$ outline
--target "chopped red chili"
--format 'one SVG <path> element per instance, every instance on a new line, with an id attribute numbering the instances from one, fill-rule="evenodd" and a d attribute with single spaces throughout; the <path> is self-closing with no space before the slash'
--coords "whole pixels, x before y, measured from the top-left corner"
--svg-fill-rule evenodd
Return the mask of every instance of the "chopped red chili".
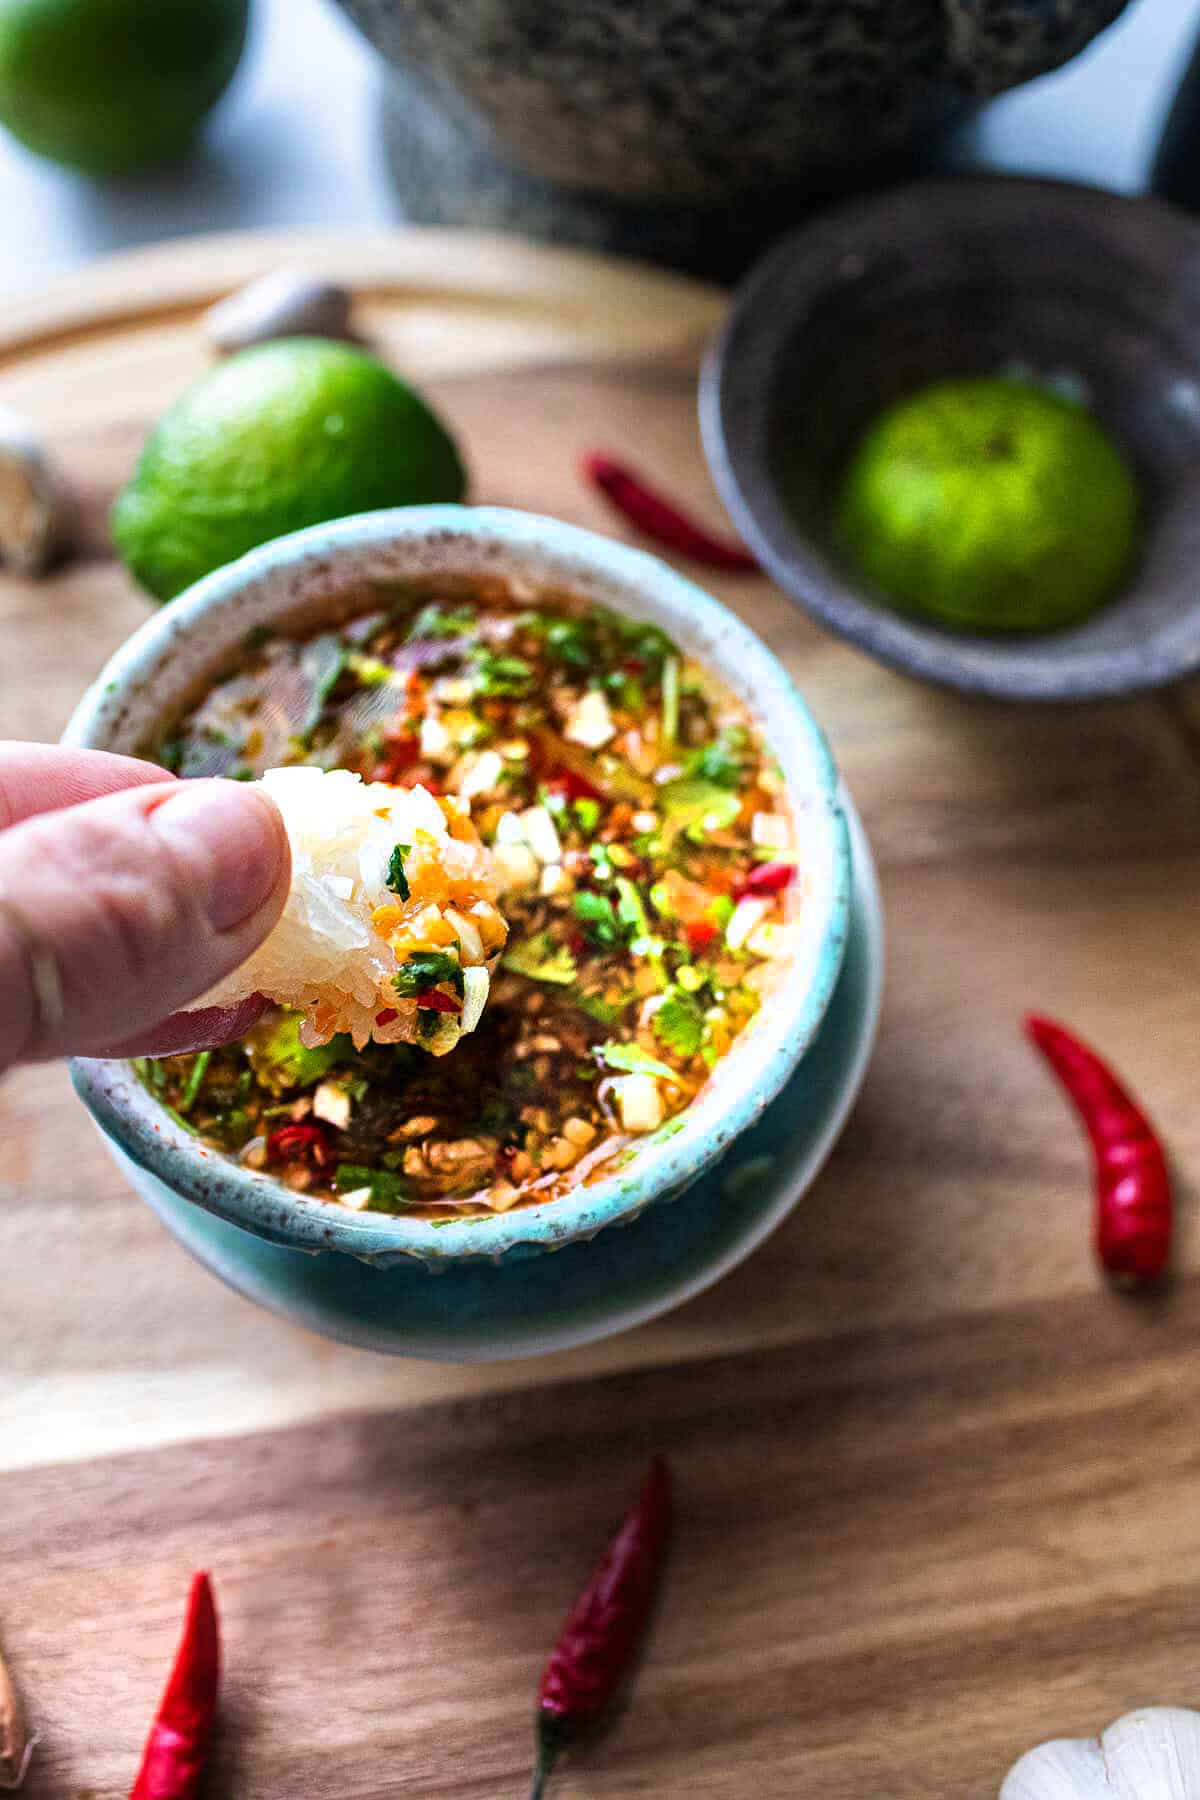
<path id="1" fill-rule="evenodd" d="M 384 1026 L 394 1021 L 398 1015 L 397 1009 L 385 1008 L 375 1015 L 375 1022 L 377 1026 Z"/>
<path id="2" fill-rule="evenodd" d="M 193 1578 L 183 1632 L 172 1671 L 149 1734 L 130 1800 L 193 1800 L 198 1792 L 211 1738 L 219 1685 L 220 1663 L 219 1629 L 209 1575 L 198 1572 Z"/>
<path id="3" fill-rule="evenodd" d="M 761 864 L 753 868 L 735 891 L 735 898 L 739 900 L 745 897 L 773 895 L 783 891 L 794 882 L 797 873 L 795 864 L 779 861 L 774 861 Z"/>
<path id="4" fill-rule="evenodd" d="M 1150 1120 L 1101 1058 L 1062 1026 L 1042 1016 L 1030 1015 L 1024 1020 L 1027 1034 L 1049 1063 L 1074 1104 L 1091 1142 L 1094 1160 L 1096 1201 L 1096 1248 L 1102 1267 L 1116 1278 L 1131 1283 L 1150 1283 L 1162 1276 L 1168 1260 L 1172 1226 L 1172 1202 L 1169 1173 L 1164 1148 Z"/>
<path id="5" fill-rule="evenodd" d="M 757 560 L 740 544 L 717 537 L 647 483 L 641 476 L 605 454 L 593 452 L 583 457 L 582 468 L 586 479 L 606 496 L 617 511 L 658 544 L 681 553 L 695 561 L 708 566 L 745 573 L 758 571 Z"/>
<path id="6" fill-rule="evenodd" d="M 578 771 L 560 768 L 555 770 L 548 779 L 546 784 L 550 792 L 560 794 L 568 800 L 589 799 L 603 801 L 605 797 L 601 790 Z"/>
<path id="7" fill-rule="evenodd" d="M 281 1127 L 271 1133 L 267 1141 L 267 1156 L 287 1163 L 300 1162 L 309 1163 L 317 1167 L 325 1167 L 331 1156 L 331 1143 L 329 1134 L 324 1125 L 293 1123 Z"/>
<path id="8" fill-rule="evenodd" d="M 539 1757 L 530 1800 L 540 1800 L 557 1757 L 566 1744 L 600 1718 L 627 1673 L 646 1626 L 659 1577 L 671 1525 L 672 1509 L 671 1477 L 665 1461 L 654 1458 L 636 1504 L 609 1545 L 564 1624 L 541 1678 L 537 1707 Z"/>
<path id="9" fill-rule="evenodd" d="M 719 935 L 719 928 L 715 922 L 702 919 L 689 923 L 686 928 L 687 941 L 693 955 L 700 956 L 710 947 Z"/>
<path id="10" fill-rule="evenodd" d="M 436 988 L 429 988 L 418 993 L 416 999 L 418 1008 L 429 1010 L 444 1014 L 459 1014 L 462 1010 L 462 1003 L 459 999 Z"/>

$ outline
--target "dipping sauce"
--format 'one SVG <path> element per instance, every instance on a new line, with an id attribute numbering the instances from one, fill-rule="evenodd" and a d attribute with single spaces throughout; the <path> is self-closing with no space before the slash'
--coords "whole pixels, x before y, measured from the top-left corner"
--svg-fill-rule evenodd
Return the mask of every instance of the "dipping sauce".
<path id="1" fill-rule="evenodd" d="M 150 1089 L 204 1139 L 299 1191 L 354 1207 L 447 1218 L 545 1200 L 598 1175 L 689 1105 L 777 981 L 796 949 L 806 881 L 781 775 L 739 703 L 658 629 L 558 592 L 449 577 L 362 596 L 363 615 L 310 639 L 261 638 L 152 753 L 182 774 L 251 778 L 267 767 L 300 762 L 464 798 L 498 865 L 509 937 L 481 1023 L 441 1061 L 410 1045 L 301 1044 L 296 1015 L 273 1009 L 241 1044 L 138 1066 Z"/>

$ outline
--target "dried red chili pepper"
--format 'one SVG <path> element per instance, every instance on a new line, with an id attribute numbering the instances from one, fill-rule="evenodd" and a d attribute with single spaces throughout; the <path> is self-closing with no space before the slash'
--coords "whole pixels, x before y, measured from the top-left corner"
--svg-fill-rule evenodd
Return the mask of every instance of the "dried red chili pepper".
<path id="1" fill-rule="evenodd" d="M 756 865 L 735 891 L 735 898 L 739 900 L 745 897 L 773 895 L 785 890 L 794 882 L 797 872 L 795 865 L 788 862 L 775 861 Z"/>
<path id="2" fill-rule="evenodd" d="M 1150 1120 L 1101 1058 L 1059 1024 L 1036 1014 L 1025 1019 L 1025 1031 L 1050 1065 L 1074 1103 L 1091 1143 L 1094 1157 L 1096 1202 L 1096 1249 L 1103 1268 L 1117 1278 L 1134 1283 L 1150 1283 L 1161 1276 L 1168 1260 L 1172 1225 L 1172 1203 L 1169 1174 L 1163 1146 Z"/>
<path id="3" fill-rule="evenodd" d="M 193 1578 L 185 1622 L 173 1669 L 146 1743 L 141 1767 L 129 1800 L 192 1800 L 198 1791 L 210 1743 L 218 1693 L 220 1666 L 219 1628 L 211 1586 L 207 1573 L 197 1573 Z"/>
<path id="4" fill-rule="evenodd" d="M 530 1800 L 540 1800 L 557 1756 L 570 1740 L 598 1720 L 626 1675 L 648 1619 L 669 1533 L 672 1513 L 671 1480 L 665 1461 L 654 1458 L 636 1504 L 609 1545 L 564 1624 L 541 1678 L 537 1707 L 538 1759 Z"/>
<path id="5" fill-rule="evenodd" d="M 398 1016 L 398 1010 L 393 1008 L 386 1008 L 375 1014 L 375 1024 L 381 1028 L 394 1021 Z"/>
<path id="6" fill-rule="evenodd" d="M 267 1141 L 267 1153 L 270 1158 L 285 1162 L 307 1162 L 319 1167 L 325 1166 L 331 1154 L 331 1142 L 326 1127 L 318 1124 L 293 1123 L 282 1126 L 270 1134 Z"/>
<path id="7" fill-rule="evenodd" d="M 745 573 L 758 571 L 757 561 L 741 544 L 716 537 L 627 467 L 601 452 L 585 455 L 581 465 L 585 478 L 605 495 L 617 511 L 653 540 L 703 565 Z"/>

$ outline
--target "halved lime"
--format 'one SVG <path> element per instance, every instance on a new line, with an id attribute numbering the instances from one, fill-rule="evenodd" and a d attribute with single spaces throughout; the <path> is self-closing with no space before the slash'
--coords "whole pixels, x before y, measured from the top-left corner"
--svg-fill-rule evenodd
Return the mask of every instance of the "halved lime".
<path id="1" fill-rule="evenodd" d="M 1134 553 L 1139 509 L 1138 490 L 1126 459 L 1086 408 L 1053 392 L 1016 380 L 991 377 L 940 382 L 894 404 L 870 426 L 851 459 L 836 501 L 836 533 L 863 573 L 902 608 L 952 626 L 987 631 L 1048 631 L 1082 620 L 1111 597 Z"/>

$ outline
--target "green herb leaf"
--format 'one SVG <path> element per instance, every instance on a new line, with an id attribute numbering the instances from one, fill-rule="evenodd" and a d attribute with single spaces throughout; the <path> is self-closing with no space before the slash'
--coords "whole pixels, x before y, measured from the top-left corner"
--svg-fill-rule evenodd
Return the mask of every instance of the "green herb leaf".
<path id="1" fill-rule="evenodd" d="M 627 877 L 618 875 L 615 884 L 617 892 L 617 917 L 630 938 L 649 937 L 652 931 L 639 890 Z"/>
<path id="2" fill-rule="evenodd" d="M 601 805 L 596 799 L 584 796 L 572 802 L 574 812 L 582 830 L 589 835 L 595 830 L 601 816 Z"/>
<path id="3" fill-rule="evenodd" d="M 533 669 L 525 659 L 516 656 L 496 654 L 486 649 L 480 649 L 475 656 L 475 684 L 477 692 L 486 697 L 520 697 L 529 692 L 533 679 Z"/>
<path id="4" fill-rule="evenodd" d="M 613 949 L 622 943 L 623 935 L 615 913 L 612 901 L 607 896 L 584 890 L 574 895 L 574 911 L 582 926 L 585 937 L 596 948 Z"/>
<path id="5" fill-rule="evenodd" d="M 637 997 L 633 990 L 622 994 L 615 1000 L 608 1000 L 603 993 L 590 993 L 576 986 L 565 995 L 568 1002 L 606 1028 L 611 1029 L 619 1024 L 631 1004 Z"/>
<path id="6" fill-rule="evenodd" d="M 369 1188 L 371 1196 L 371 1209 L 389 1212 L 399 1212 L 411 1203 L 412 1197 L 408 1188 L 399 1176 L 385 1169 L 343 1163 L 337 1167 L 334 1184 L 339 1194 Z"/>
<path id="7" fill-rule="evenodd" d="M 582 620 L 568 619 L 554 619 L 545 627 L 544 638 L 545 648 L 552 658 L 569 666 L 582 669 L 589 669 L 595 659 L 587 626 Z"/>
<path id="8" fill-rule="evenodd" d="M 401 965 L 392 983 L 398 995 L 405 998 L 412 998 L 429 988 L 444 982 L 449 983 L 461 998 L 464 991 L 463 971 L 457 956 L 451 952 L 435 951 L 417 951 Z"/>
<path id="9" fill-rule="evenodd" d="M 435 603 L 426 606 L 417 614 L 407 634 L 407 641 L 425 638 L 436 638 L 465 636 L 473 632 L 477 623 L 475 614 L 469 608 L 447 609 Z"/>
<path id="10" fill-rule="evenodd" d="M 548 932 L 544 931 L 528 939 L 516 942 L 507 951 L 502 960 L 503 967 L 531 979 L 554 985 L 569 986 L 574 982 L 577 972 L 575 961 L 567 947 L 555 945 Z"/>
<path id="11" fill-rule="evenodd" d="M 636 1045 L 610 1041 L 599 1047 L 598 1053 L 608 1068 L 618 1071 L 649 1074 L 676 1082 L 680 1081 L 678 1072 L 647 1054 Z"/>
<path id="12" fill-rule="evenodd" d="M 410 898 L 410 887 L 405 872 L 403 859 L 411 850 L 412 846 L 398 843 L 392 851 L 386 878 L 386 886 L 400 897 L 403 902 Z"/>
<path id="13" fill-rule="evenodd" d="M 687 776 L 732 789 L 740 786 L 745 766 L 745 734 L 740 728 L 724 732 L 718 739 L 695 750 L 688 759 L 685 768 Z"/>
<path id="14" fill-rule="evenodd" d="M 670 989 L 652 1017 L 652 1027 L 655 1035 L 668 1049 L 685 1060 L 690 1059 L 700 1049 L 705 1033 L 705 1024 L 702 1010 L 694 998 L 680 987 Z"/>

